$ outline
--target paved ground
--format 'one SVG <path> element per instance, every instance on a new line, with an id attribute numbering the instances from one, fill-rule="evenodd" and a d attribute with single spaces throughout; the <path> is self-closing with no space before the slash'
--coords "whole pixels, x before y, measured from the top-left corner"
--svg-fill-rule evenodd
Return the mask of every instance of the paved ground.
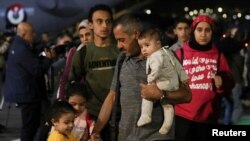
<path id="1" fill-rule="evenodd" d="M 13 141 L 19 139 L 20 134 L 21 120 L 21 116 L 20 109 L 15 107 L 15 104 L 13 104 L 5 103 L 2 110 L 0 112 L 0 124 L 6 127 L 2 130 L 0 132 L 0 140 L 3 141 Z"/>
<path id="2" fill-rule="evenodd" d="M 2 110 L 0 112 L 0 124 L 5 126 L 6 127 L 5 129 L 0 131 L 0 141 L 20 141 L 19 138 L 20 134 L 21 120 L 20 109 L 15 107 L 15 105 L 13 104 L 5 103 Z M 239 125 L 250 125 L 250 108 L 245 108 L 243 117 L 242 118 L 238 124 Z"/>

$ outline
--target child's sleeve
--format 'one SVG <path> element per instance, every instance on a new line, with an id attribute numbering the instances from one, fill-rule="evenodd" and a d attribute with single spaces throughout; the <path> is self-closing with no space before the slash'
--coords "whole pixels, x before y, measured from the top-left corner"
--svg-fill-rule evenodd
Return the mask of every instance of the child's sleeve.
<path id="1" fill-rule="evenodd" d="M 89 124 L 88 122 L 89 126 L 89 134 L 91 135 L 94 127 L 95 121 L 93 120 L 89 120 Z"/>

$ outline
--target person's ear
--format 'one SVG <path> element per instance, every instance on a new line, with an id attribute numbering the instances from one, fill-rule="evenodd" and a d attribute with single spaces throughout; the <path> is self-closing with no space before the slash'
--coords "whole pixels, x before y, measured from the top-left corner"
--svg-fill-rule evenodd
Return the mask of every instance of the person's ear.
<path id="1" fill-rule="evenodd" d="M 173 30 L 173 32 L 176 36 L 177 35 L 177 31 L 175 27 Z"/>
<path id="2" fill-rule="evenodd" d="M 88 22 L 89 29 L 93 30 L 93 22 Z"/>
<path id="3" fill-rule="evenodd" d="M 158 43 L 156 44 L 161 46 L 161 41 L 158 40 L 156 43 Z"/>
<path id="4" fill-rule="evenodd" d="M 21 37 L 24 38 L 26 34 L 24 32 L 23 34 L 22 32 Z"/>
<path id="5" fill-rule="evenodd" d="M 56 126 L 57 121 L 55 119 L 51 119 L 51 124 L 52 122 L 53 126 Z"/>
<path id="6" fill-rule="evenodd" d="M 135 29 L 134 34 L 136 39 L 138 39 L 140 34 L 140 32 L 136 30 Z"/>

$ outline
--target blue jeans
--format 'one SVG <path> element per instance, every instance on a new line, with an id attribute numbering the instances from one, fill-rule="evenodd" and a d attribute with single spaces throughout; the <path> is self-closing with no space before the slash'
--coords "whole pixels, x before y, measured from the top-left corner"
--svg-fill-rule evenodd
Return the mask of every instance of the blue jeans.
<path id="1" fill-rule="evenodd" d="M 225 125 L 229 125 L 231 123 L 231 119 L 233 110 L 233 105 L 232 101 L 228 98 L 227 97 L 223 97 L 222 100 L 223 103 L 225 107 L 224 111 L 223 120 L 223 124 Z"/>
<path id="2" fill-rule="evenodd" d="M 234 106 L 233 105 L 232 121 L 233 123 L 237 123 L 239 120 L 242 114 L 243 110 L 243 109 L 240 98 L 241 98 L 242 92 L 242 85 L 238 83 L 236 83 L 234 88 L 232 90 L 232 95 Z"/>

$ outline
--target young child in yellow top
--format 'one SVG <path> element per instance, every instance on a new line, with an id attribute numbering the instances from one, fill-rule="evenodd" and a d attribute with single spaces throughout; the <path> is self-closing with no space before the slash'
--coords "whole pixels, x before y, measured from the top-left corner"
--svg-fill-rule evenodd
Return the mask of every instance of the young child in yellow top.
<path id="1" fill-rule="evenodd" d="M 73 128 L 74 124 L 75 115 L 75 111 L 73 107 L 67 102 L 63 101 L 56 101 L 53 105 L 51 111 L 51 121 L 54 127 L 54 129 L 51 133 L 48 138 L 48 141 L 77 141 L 77 139 L 71 132 Z"/>
<path id="2" fill-rule="evenodd" d="M 78 82 L 74 82 L 70 84 L 69 85 L 66 90 L 66 99 L 71 106 L 73 106 L 73 107 L 75 111 L 75 115 L 74 124 L 73 128 L 71 132 L 77 139 L 77 141 L 88 141 L 88 139 L 89 139 L 93 129 L 95 121 L 92 119 L 90 117 L 85 106 L 86 105 L 86 101 L 89 99 L 89 95 L 88 95 L 86 86 Z M 50 132 L 51 134 L 55 129 L 55 127 L 53 125 Z"/>

